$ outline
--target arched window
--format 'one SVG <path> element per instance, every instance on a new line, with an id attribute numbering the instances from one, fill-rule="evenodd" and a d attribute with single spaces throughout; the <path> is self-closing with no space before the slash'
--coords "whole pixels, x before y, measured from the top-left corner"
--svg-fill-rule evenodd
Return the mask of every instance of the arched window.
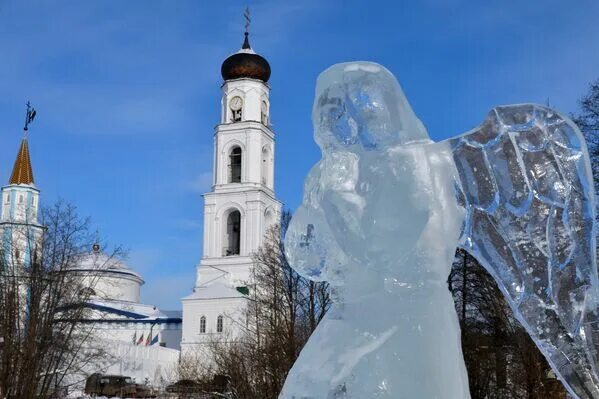
<path id="1" fill-rule="evenodd" d="M 229 155 L 229 183 L 237 183 L 241 182 L 242 160 L 242 152 L 241 148 L 236 146 L 231 151 Z"/>
<path id="2" fill-rule="evenodd" d="M 205 316 L 201 316 L 200 321 L 200 333 L 202 333 L 202 334 L 206 332 L 206 318 Z"/>
<path id="3" fill-rule="evenodd" d="M 226 245 L 224 251 L 225 256 L 240 255 L 240 230 L 241 215 L 238 210 L 234 210 L 230 212 L 227 218 L 226 233 Z"/>
<path id="4" fill-rule="evenodd" d="M 216 326 L 217 333 L 222 333 L 223 331 L 223 316 L 221 315 L 220 314 L 217 318 L 217 328 Z"/>
<path id="5" fill-rule="evenodd" d="M 269 185 L 270 173 L 270 167 L 269 169 L 270 161 L 270 155 L 269 148 L 265 146 L 262 150 L 262 165 L 261 170 L 262 180 L 262 184 L 267 185 Z"/>

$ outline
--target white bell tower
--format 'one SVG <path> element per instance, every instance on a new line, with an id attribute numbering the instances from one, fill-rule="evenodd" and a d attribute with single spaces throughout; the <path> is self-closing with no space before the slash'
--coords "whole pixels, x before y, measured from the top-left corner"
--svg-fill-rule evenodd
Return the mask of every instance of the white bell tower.
<path id="1" fill-rule="evenodd" d="M 251 278 L 253 263 L 251 255 L 262 245 L 264 235 L 268 227 L 279 220 L 281 205 L 274 194 L 274 153 L 275 135 L 270 126 L 270 88 L 267 83 L 270 76 L 270 67 L 267 61 L 251 49 L 247 30 L 242 48 L 223 62 L 221 72 L 223 77 L 220 124 L 215 128 L 214 141 L 213 190 L 204 195 L 204 214 L 203 255 L 198 266 L 194 292 L 183 300 L 183 324 L 182 351 L 198 348 L 216 334 L 233 337 L 245 323 L 241 321 L 248 294 L 247 281 Z"/>
<path id="2" fill-rule="evenodd" d="M 8 185 L 2 187 L 0 191 L 1 202 L 0 209 L 0 236 L 2 241 L 0 249 L 0 253 L 4 258 L 3 264 L 16 268 L 29 266 L 41 252 L 41 239 L 44 228 L 38 223 L 39 200 L 40 190 L 35 186 L 30 157 L 27 135 L 29 125 L 35 117 L 35 110 L 28 105 L 23 137 L 15 161 Z"/>

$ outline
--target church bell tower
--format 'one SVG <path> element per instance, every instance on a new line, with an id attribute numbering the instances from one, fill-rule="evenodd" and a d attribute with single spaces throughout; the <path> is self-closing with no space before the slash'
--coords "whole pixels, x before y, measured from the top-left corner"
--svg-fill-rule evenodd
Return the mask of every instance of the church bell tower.
<path id="1" fill-rule="evenodd" d="M 252 255 L 262 244 L 267 227 L 279 221 L 281 205 L 274 195 L 274 165 L 275 135 L 270 124 L 270 88 L 267 83 L 271 72 L 269 63 L 251 48 L 246 25 L 245 38 L 241 49 L 227 58 L 222 64 L 221 73 L 223 78 L 220 123 L 216 126 L 214 134 L 213 190 L 204 195 L 203 255 L 197 270 L 194 292 L 183 300 L 183 327 L 182 350 L 204 343 L 211 334 L 227 333 L 229 337 L 236 333 L 248 293 L 247 283 L 251 277 L 253 266 Z"/>
<path id="2" fill-rule="evenodd" d="M 38 223 L 39 199 L 39 190 L 35 185 L 29 150 L 27 134 L 29 125 L 35 116 L 35 110 L 28 104 L 27 113 L 23 136 L 8 184 L 2 188 L 0 192 L 2 203 L 0 210 L 0 234 L 2 241 L 1 253 L 7 265 L 14 267 L 28 266 L 41 249 L 40 241 L 44 228 Z"/>

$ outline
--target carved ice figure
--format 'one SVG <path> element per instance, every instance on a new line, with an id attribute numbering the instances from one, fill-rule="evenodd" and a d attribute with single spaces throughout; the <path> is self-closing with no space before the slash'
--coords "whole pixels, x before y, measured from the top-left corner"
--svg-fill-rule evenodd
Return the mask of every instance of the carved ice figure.
<path id="1" fill-rule="evenodd" d="M 315 138 L 322 151 L 322 159 L 312 168 L 305 182 L 303 203 L 295 213 L 285 239 L 287 256 L 293 268 L 315 281 L 328 281 L 334 289 L 334 304 L 309 341 L 288 376 L 280 398 L 347 399 L 387 398 L 400 399 L 469 399 L 467 376 L 461 351 L 459 325 L 447 282 L 456 246 L 469 250 L 494 277 L 514 312 L 572 395 L 582 398 L 599 398 L 596 355 L 598 280 L 595 260 L 594 197 L 588 153 L 580 132 L 570 120 L 550 108 L 530 104 L 495 107 L 481 126 L 459 137 L 434 144 L 414 114 L 393 74 L 378 64 L 359 62 L 334 65 L 318 77 L 313 114 Z"/>

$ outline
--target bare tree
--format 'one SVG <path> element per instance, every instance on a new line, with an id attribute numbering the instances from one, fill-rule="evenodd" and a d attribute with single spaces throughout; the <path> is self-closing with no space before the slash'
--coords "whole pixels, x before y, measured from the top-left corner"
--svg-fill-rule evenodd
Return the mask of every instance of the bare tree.
<path id="1" fill-rule="evenodd" d="M 218 374 L 229 375 L 232 384 L 240 398 L 249 399 L 264 399 L 277 398 L 288 373 L 306 342 L 326 313 L 331 303 L 328 284 L 314 282 L 299 275 L 289 264 L 284 254 L 284 246 L 281 232 L 285 233 L 291 217 L 290 212 L 283 212 L 280 225 L 274 225 L 267 230 L 263 246 L 252 256 L 255 263 L 252 280 L 247 283 L 249 289 L 248 302 L 244 314 L 246 322 L 239 336 L 216 339 L 207 346 L 207 353 L 183 360 L 179 376 L 209 383 L 211 376 Z"/>
<path id="2" fill-rule="evenodd" d="M 591 160 L 595 184 L 595 188 L 599 187 L 599 100 L 599 80 L 590 84 L 588 92 L 579 101 L 580 111 L 572 116 L 573 120 L 580 128 L 586 140 Z"/>
<path id="3" fill-rule="evenodd" d="M 25 225 L 21 229 L 22 237 L 5 241 L 0 250 L 0 397 L 20 399 L 57 397 L 69 382 L 69 378 L 83 373 L 87 365 L 104 356 L 103 350 L 87 344 L 93 330 L 93 325 L 80 323 L 88 316 L 89 309 L 86 305 L 93 291 L 94 276 L 90 275 L 84 280 L 78 274 L 70 272 L 89 251 L 94 239 L 89 230 L 89 220 L 78 217 L 75 207 L 64 202 L 59 202 L 52 207 L 42 210 L 41 227 Z M 30 250 L 29 256 L 23 256 L 18 252 L 24 241 Z"/>
<path id="4" fill-rule="evenodd" d="M 539 399 L 544 398 L 561 399 L 566 397 L 566 391 L 555 378 L 551 378 L 552 373 L 545 359 L 527 333 L 515 318 L 512 311 L 499 290 L 492 276 L 470 255 L 461 249 L 456 252 L 456 257 L 448 281 L 449 287 L 453 295 L 460 324 L 464 357 L 468 373 L 471 399 Z"/>

